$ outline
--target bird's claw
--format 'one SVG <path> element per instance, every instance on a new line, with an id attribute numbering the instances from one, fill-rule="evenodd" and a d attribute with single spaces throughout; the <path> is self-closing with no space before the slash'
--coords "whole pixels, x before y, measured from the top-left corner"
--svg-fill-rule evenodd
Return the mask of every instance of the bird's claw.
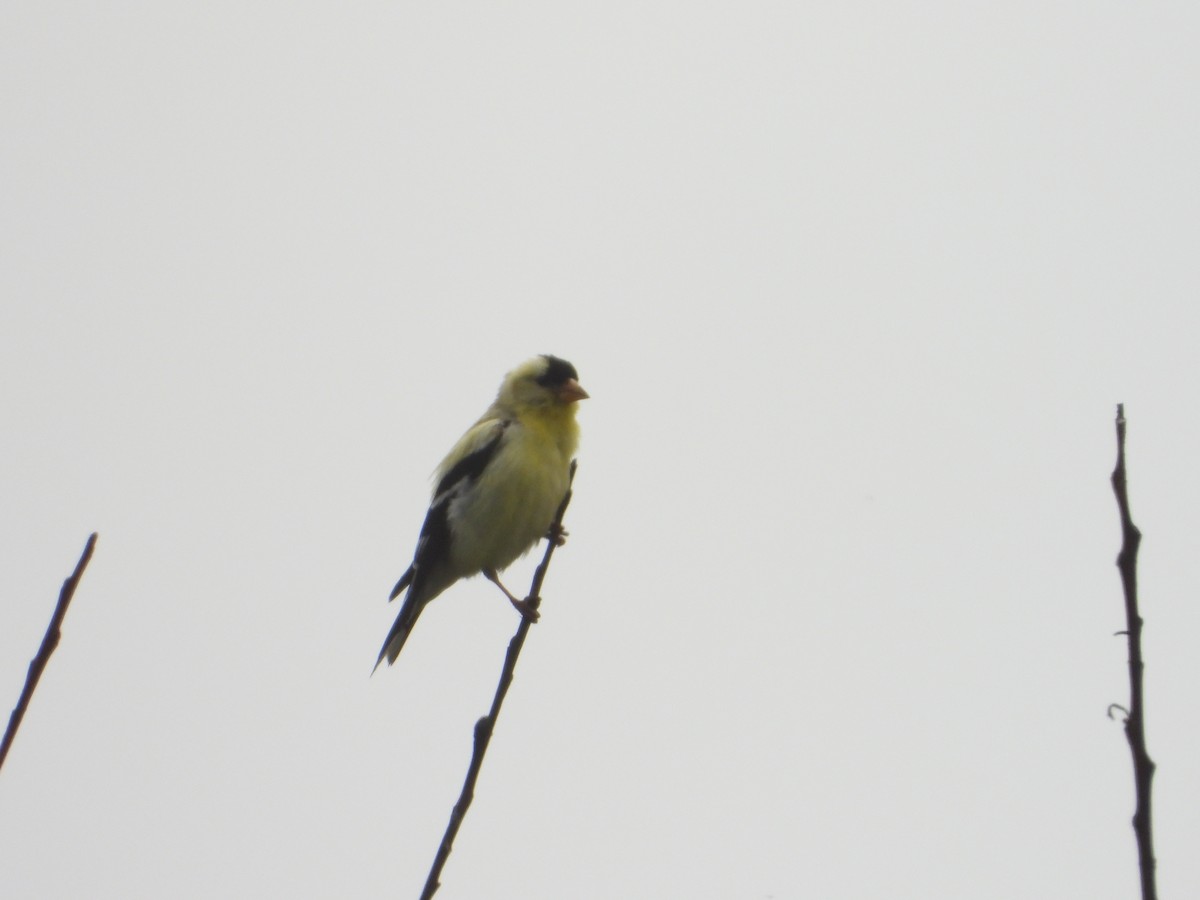
<path id="1" fill-rule="evenodd" d="M 569 533 L 560 523 L 552 523 L 545 536 L 548 541 L 558 548 L 565 545 Z"/>
<path id="2" fill-rule="evenodd" d="M 535 625 L 540 620 L 540 613 L 531 601 L 536 599 L 540 602 L 540 598 L 528 598 L 520 600 L 510 597 L 510 601 L 524 619 Z"/>

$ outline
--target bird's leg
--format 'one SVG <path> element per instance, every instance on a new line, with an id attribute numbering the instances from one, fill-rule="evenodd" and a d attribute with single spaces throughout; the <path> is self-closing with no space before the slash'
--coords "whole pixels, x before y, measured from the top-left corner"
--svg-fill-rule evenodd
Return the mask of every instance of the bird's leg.
<path id="1" fill-rule="evenodd" d="M 559 522 L 553 522 L 549 527 L 545 538 L 556 547 L 560 547 L 564 545 L 569 534 Z"/>
<path id="2" fill-rule="evenodd" d="M 530 603 L 528 599 L 522 600 L 513 595 L 501 582 L 495 569 L 486 568 L 481 571 L 487 579 L 495 584 L 505 595 L 522 616 L 532 623 L 536 623 L 540 617 L 540 613 Z"/>

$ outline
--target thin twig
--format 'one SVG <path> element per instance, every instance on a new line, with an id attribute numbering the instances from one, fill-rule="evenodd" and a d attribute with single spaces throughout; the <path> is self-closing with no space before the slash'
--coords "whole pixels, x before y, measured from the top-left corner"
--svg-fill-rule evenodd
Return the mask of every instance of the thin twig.
<path id="1" fill-rule="evenodd" d="M 1141 533 L 1132 521 L 1127 490 L 1125 455 L 1125 421 L 1123 403 L 1117 406 L 1117 463 L 1111 479 L 1119 508 L 1123 540 L 1117 563 L 1124 591 L 1129 651 L 1130 703 L 1124 726 L 1132 757 L 1135 779 L 1136 806 L 1132 822 L 1138 849 L 1143 900 L 1156 900 L 1156 862 L 1154 858 L 1151 808 L 1151 784 L 1156 767 L 1146 748 L 1143 696 L 1143 665 L 1141 639 L 1143 621 L 1138 610 L 1136 565 Z"/>
<path id="2" fill-rule="evenodd" d="M 422 900 L 430 900 L 439 888 L 441 873 L 451 852 L 454 841 L 473 799 L 475 785 L 503 702 L 513 679 L 516 664 L 531 624 L 529 617 L 523 616 L 516 633 L 510 641 L 499 681 L 489 713 L 477 721 L 474 728 L 473 752 L 465 780 L 420 896 Z M 555 539 L 550 539 L 543 558 L 535 572 L 527 602 L 535 614 L 541 602 L 540 592 L 550 560 L 557 545 Z M 552 535 L 560 530 L 563 517 L 572 497 L 570 485 L 551 526 Z M 577 462 L 571 461 L 569 485 L 573 482 Z"/>
<path id="3" fill-rule="evenodd" d="M 94 532 L 88 539 L 83 552 L 72 574 L 63 584 L 57 605 L 40 647 L 29 666 L 25 684 L 17 704 L 12 713 L 0 747 L 0 767 L 2 767 L 42 674 L 61 637 L 61 626 L 70 603 L 84 571 L 91 558 L 98 535 Z"/>

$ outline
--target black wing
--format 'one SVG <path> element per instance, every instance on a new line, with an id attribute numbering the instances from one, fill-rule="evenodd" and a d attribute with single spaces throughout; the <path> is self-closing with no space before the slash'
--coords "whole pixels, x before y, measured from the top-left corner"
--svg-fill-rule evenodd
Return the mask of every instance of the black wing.
<path id="1" fill-rule="evenodd" d="M 394 587 L 388 601 L 394 600 L 408 588 L 408 594 L 381 651 L 376 666 L 386 657 L 393 663 L 424 606 L 460 576 L 447 573 L 451 540 L 449 512 L 452 501 L 480 475 L 496 453 L 509 422 L 504 420 L 484 444 L 454 465 L 439 482 L 421 530 L 413 562 Z"/>

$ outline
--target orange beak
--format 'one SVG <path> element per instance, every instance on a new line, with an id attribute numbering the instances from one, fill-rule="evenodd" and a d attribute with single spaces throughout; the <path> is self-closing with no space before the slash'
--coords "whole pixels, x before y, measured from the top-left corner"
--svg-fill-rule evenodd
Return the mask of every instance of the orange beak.
<path id="1" fill-rule="evenodd" d="M 557 391 L 557 397 L 560 402 L 565 403 L 572 403 L 580 400 L 589 398 L 589 395 L 575 379 L 570 379 Z"/>

